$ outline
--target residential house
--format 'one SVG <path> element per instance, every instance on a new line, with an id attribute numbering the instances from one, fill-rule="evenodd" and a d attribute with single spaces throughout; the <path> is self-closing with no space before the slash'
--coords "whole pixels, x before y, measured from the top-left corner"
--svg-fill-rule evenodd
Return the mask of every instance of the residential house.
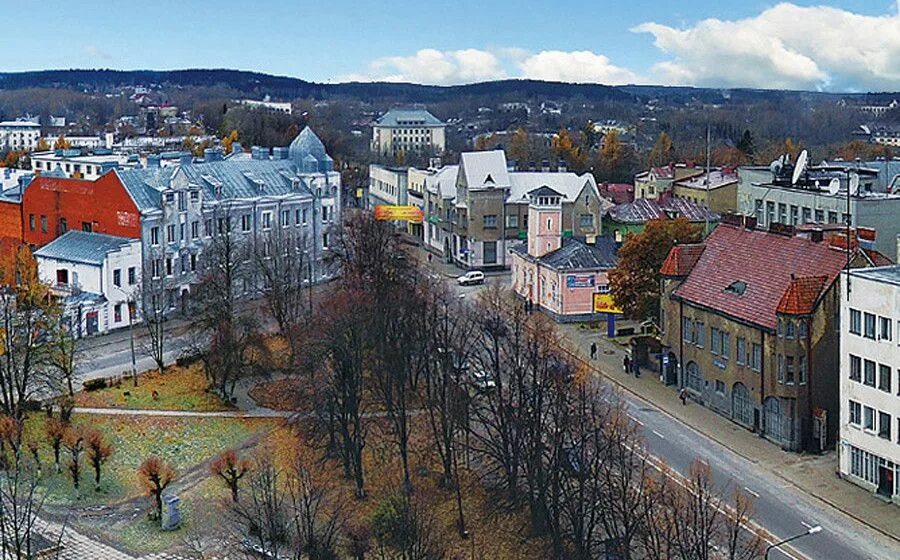
<path id="1" fill-rule="evenodd" d="M 0 121 L 0 150 L 21 151 L 32 151 L 36 148 L 40 138 L 40 127 L 39 123 L 27 120 Z"/>
<path id="2" fill-rule="evenodd" d="M 723 168 L 675 181 L 672 187 L 672 197 L 688 200 L 705 207 L 718 214 L 736 213 L 738 209 L 738 177 L 735 170 L 728 168 Z"/>
<path id="3" fill-rule="evenodd" d="M 372 151 L 381 154 L 395 156 L 410 152 L 433 153 L 442 153 L 446 147 L 446 125 L 425 109 L 391 109 L 373 123 Z"/>
<path id="4" fill-rule="evenodd" d="M 670 164 L 666 166 L 654 167 L 644 172 L 639 173 L 634 177 L 635 193 L 635 199 L 656 199 L 665 193 L 670 192 L 675 181 L 679 181 L 691 178 L 702 173 L 702 169 L 691 165 L 681 164 Z"/>
<path id="5" fill-rule="evenodd" d="M 603 221 L 602 234 L 613 237 L 617 242 L 621 243 L 629 233 L 641 233 L 649 220 L 685 218 L 692 223 L 703 226 L 709 232 L 720 220 L 721 216 L 705 206 L 684 198 L 675 198 L 666 193 L 662 198 L 656 199 L 637 198 L 632 202 L 613 206 L 607 209 Z"/>

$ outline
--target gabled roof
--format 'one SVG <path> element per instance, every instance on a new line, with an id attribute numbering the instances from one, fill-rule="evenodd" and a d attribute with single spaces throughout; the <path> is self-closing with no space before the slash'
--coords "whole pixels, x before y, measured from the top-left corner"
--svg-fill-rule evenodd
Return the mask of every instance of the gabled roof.
<path id="1" fill-rule="evenodd" d="M 679 245 L 672 248 L 661 268 L 660 273 L 665 276 L 680 277 L 688 275 L 696 264 L 705 249 L 705 244 L 699 244 Z"/>
<path id="2" fill-rule="evenodd" d="M 221 199 L 241 198 L 249 199 L 264 196 L 278 196 L 297 192 L 312 196 L 304 174 L 298 171 L 292 160 L 240 160 L 220 161 L 188 165 L 179 168 L 179 173 L 183 173 L 189 182 L 200 187 L 210 199 L 217 198 L 217 188 L 221 188 Z"/>
<path id="3" fill-rule="evenodd" d="M 144 169 L 117 169 L 113 171 L 125 188 L 140 211 L 150 210 L 160 208 L 161 202 L 161 191 L 169 186 L 177 168 L 173 166 Z"/>
<path id="4" fill-rule="evenodd" d="M 820 296 L 827 285 L 829 280 L 828 276 L 816 276 L 794 277 L 781 299 L 776 309 L 776 313 L 792 315 L 807 315 L 813 312 Z"/>
<path id="5" fill-rule="evenodd" d="M 872 249 L 863 249 L 864 254 L 872 264 L 872 265 L 877 267 L 884 266 L 888 266 L 894 264 L 892 260 L 888 257 L 884 255 L 876 250 Z"/>
<path id="6" fill-rule="evenodd" d="M 71 230 L 39 249 L 33 254 L 37 257 L 101 266 L 107 255 L 112 252 L 117 251 L 131 244 L 138 244 L 139 240 L 108 235 L 100 233 L 91 233 L 78 230 Z"/>
<path id="7" fill-rule="evenodd" d="M 684 217 L 693 222 L 701 222 L 706 221 L 715 222 L 720 220 L 720 216 L 706 207 L 685 199 L 677 198 L 669 198 L 664 200 L 646 199 L 640 198 L 630 203 L 617 205 L 609 210 L 609 218 L 617 222 L 627 224 L 640 224 L 655 219 L 663 219 L 671 217 Z"/>
<path id="8" fill-rule="evenodd" d="M 756 230 L 752 230 L 721 223 L 704 242 L 705 248 L 685 280 L 674 292 L 674 298 L 703 307 L 773 331 L 777 323 L 776 311 L 795 278 L 824 276 L 824 286 L 830 286 L 846 264 L 846 254 L 824 242 L 817 242 L 799 237 L 792 237 Z M 743 284 L 740 290 L 728 289 L 739 282 Z"/>
<path id="9" fill-rule="evenodd" d="M 507 201 L 513 203 L 528 202 L 528 193 L 543 186 L 548 186 L 564 196 L 565 200 L 570 202 L 576 200 L 586 186 L 599 198 L 599 191 L 593 176 L 588 173 L 581 175 L 571 172 L 529 172 L 523 171 L 509 173 L 511 184 L 510 192 Z"/>
<path id="10" fill-rule="evenodd" d="M 464 174 L 467 187 L 472 190 L 487 188 L 504 188 L 510 186 L 510 181 L 505 154 L 502 150 L 494 150 L 490 151 L 470 152 L 462 153 L 460 159 L 460 169 Z"/>
<path id="11" fill-rule="evenodd" d="M 376 121 L 376 126 L 399 127 L 413 126 L 426 127 L 444 126 L 446 125 L 425 109 L 391 109 Z M 408 123 L 417 123 L 415 124 L 406 124 Z"/>
<path id="12" fill-rule="evenodd" d="M 459 165 L 448 165 L 439 169 L 432 175 L 425 176 L 425 189 L 429 192 L 437 194 L 439 191 L 442 199 L 454 199 L 456 196 L 456 183 Z"/>
<path id="13" fill-rule="evenodd" d="M 537 258 L 528 254 L 526 244 L 516 245 L 512 250 L 518 253 L 525 259 L 538 262 L 543 265 L 558 271 L 576 270 L 608 270 L 616 267 L 617 261 L 617 249 L 615 241 L 610 236 L 597 236 L 594 244 L 587 244 L 584 239 L 564 237 L 560 248 Z"/>
<path id="14" fill-rule="evenodd" d="M 545 185 L 527 193 L 531 197 L 563 197 L 564 195 L 551 188 Z"/>

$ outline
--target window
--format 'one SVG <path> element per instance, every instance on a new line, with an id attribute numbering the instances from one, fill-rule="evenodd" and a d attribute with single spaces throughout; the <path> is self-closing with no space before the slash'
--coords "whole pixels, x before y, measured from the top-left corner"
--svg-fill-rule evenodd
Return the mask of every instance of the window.
<path id="1" fill-rule="evenodd" d="M 241 216 L 241 229 L 243 232 L 247 232 L 251 231 L 252 224 L 252 218 L 250 214 L 245 214 Z"/>
<path id="2" fill-rule="evenodd" d="M 879 317 L 879 322 L 880 326 L 879 331 L 879 339 L 881 340 L 892 341 L 892 324 L 890 318 L 884 317 Z"/>
<path id="3" fill-rule="evenodd" d="M 186 238 L 186 230 L 187 224 L 185 223 L 180 223 L 179 226 L 179 241 L 184 241 Z"/>
<path id="4" fill-rule="evenodd" d="M 761 371 L 762 359 L 762 346 L 757 343 L 752 343 L 751 368 L 755 371 Z"/>
<path id="5" fill-rule="evenodd" d="M 825 220 L 824 215 L 824 211 L 820 209 L 816 209 L 815 212 L 815 222 L 818 223 L 824 223 Z"/>
<path id="6" fill-rule="evenodd" d="M 786 383 L 790 385 L 794 384 L 794 356 L 785 356 L 785 375 Z"/>
<path id="7" fill-rule="evenodd" d="M 876 365 L 874 361 L 868 360 L 864 360 L 864 378 L 863 380 L 864 384 L 875 388 L 875 373 Z"/>
<path id="8" fill-rule="evenodd" d="M 797 338 L 801 340 L 806 339 L 807 335 L 807 324 L 804 319 L 800 319 L 798 322 L 797 334 Z"/>
<path id="9" fill-rule="evenodd" d="M 175 232 L 176 234 L 175 225 L 173 224 L 167 226 L 166 231 L 167 229 L 167 240 L 166 238 L 167 243 L 174 243 L 175 241 Z"/>
<path id="10" fill-rule="evenodd" d="M 850 380 L 858 382 L 861 381 L 862 359 L 858 356 L 850 355 L 850 371 L 849 376 Z"/>
<path id="11" fill-rule="evenodd" d="M 153 227 L 152 227 L 150 231 L 151 245 L 155 246 L 159 244 L 159 228 L 155 226 Z"/>
<path id="12" fill-rule="evenodd" d="M 121 270 L 119 269 L 114 269 L 113 272 L 113 282 L 114 286 L 119 287 L 121 287 Z"/>
<path id="13" fill-rule="evenodd" d="M 891 418 L 890 414 L 883 412 L 878 413 L 879 418 L 878 437 L 889 440 L 891 439 Z"/>
<path id="14" fill-rule="evenodd" d="M 178 211 L 187 211 L 187 201 L 184 191 L 177 192 L 178 198 Z"/>
<path id="15" fill-rule="evenodd" d="M 775 203 L 771 201 L 766 201 L 766 225 L 771 225 L 775 220 Z"/>
<path id="16" fill-rule="evenodd" d="M 800 355 L 798 359 L 798 381 L 800 385 L 805 385 L 807 381 L 807 374 L 806 355 Z"/>
<path id="17" fill-rule="evenodd" d="M 890 393 L 891 391 L 891 381 L 892 383 L 891 374 L 891 366 L 883 364 L 879 364 L 879 369 L 878 388 L 883 391 Z"/>
<path id="18" fill-rule="evenodd" d="M 199 237 L 199 221 L 193 221 L 191 224 L 191 238 L 194 239 L 198 239 Z"/>
<path id="19" fill-rule="evenodd" d="M 56 277 L 57 284 L 63 285 L 67 285 L 69 281 L 68 276 L 68 270 L 64 269 L 58 269 L 56 273 Z"/>
<path id="20" fill-rule="evenodd" d="M 837 212 L 833 211 L 829 211 L 828 214 L 828 222 L 829 224 L 833 224 L 838 223 L 838 219 Z"/>
<path id="21" fill-rule="evenodd" d="M 715 383 L 715 389 L 718 394 L 723 395 L 725 394 L 725 386 L 724 382 L 720 380 L 716 380 Z"/>
<path id="22" fill-rule="evenodd" d="M 720 331 L 716 328 L 711 328 L 711 352 L 714 354 L 718 354 L 720 350 Z"/>
<path id="23" fill-rule="evenodd" d="M 193 272 L 197 271 L 196 270 L 197 258 L 196 254 L 191 254 L 190 257 L 190 270 Z"/>
<path id="24" fill-rule="evenodd" d="M 322 210 L 322 222 L 324 223 L 328 221 L 329 219 L 329 207 L 323 205 Z"/>
<path id="25" fill-rule="evenodd" d="M 323 248 L 326 249 L 328 248 L 329 240 L 329 234 L 327 233 L 323 233 Z"/>
<path id="26" fill-rule="evenodd" d="M 265 230 L 269 230 L 271 227 L 271 222 L 272 214 L 269 210 L 261 213 L 262 229 Z"/>
<path id="27" fill-rule="evenodd" d="M 782 354 L 778 354 L 777 359 L 777 380 L 779 384 L 784 383 L 784 358 Z"/>
<path id="28" fill-rule="evenodd" d="M 802 223 L 805 224 L 810 223 L 812 220 L 811 208 L 805 207 L 802 210 Z"/>
<path id="29" fill-rule="evenodd" d="M 282 210 L 281 217 L 281 223 L 282 227 L 286 227 L 290 225 L 290 211 L 288 210 Z"/>
<path id="30" fill-rule="evenodd" d="M 212 219 L 207 219 L 204 223 L 204 235 L 207 237 L 211 237 L 213 232 L 213 225 Z"/>
<path id="31" fill-rule="evenodd" d="M 134 267 L 129 267 L 127 272 L 128 276 L 128 284 L 131 285 L 135 285 L 136 283 L 136 268 Z"/>
<path id="32" fill-rule="evenodd" d="M 82 222 L 82 231 L 87 232 L 93 232 L 93 224 L 94 223 L 85 221 L 86 222 Z"/>
<path id="33" fill-rule="evenodd" d="M 790 205 L 790 225 L 797 225 L 799 220 L 799 208 L 795 205 Z"/>
<path id="34" fill-rule="evenodd" d="M 180 268 L 182 276 L 188 272 L 188 259 L 189 255 L 187 253 L 183 253 L 181 256 L 181 263 Z"/>
<path id="35" fill-rule="evenodd" d="M 29 214 L 29 225 L 30 231 L 35 231 L 36 227 L 36 223 L 35 216 L 34 214 Z"/>
<path id="36" fill-rule="evenodd" d="M 116 304 L 114 307 L 114 322 L 119 323 L 117 322 L 121 322 L 122 318 L 122 304 Z"/>
<path id="37" fill-rule="evenodd" d="M 166 275 L 170 277 L 173 273 L 173 269 L 174 267 L 172 258 L 166 258 Z"/>
<path id="38" fill-rule="evenodd" d="M 861 407 L 860 403 L 852 400 L 849 400 L 849 423 L 853 425 L 859 426 L 861 423 Z"/>
<path id="39" fill-rule="evenodd" d="M 497 228 L 497 215 L 483 215 L 483 228 Z"/>
<path id="40" fill-rule="evenodd" d="M 193 202 L 198 202 L 199 200 L 199 191 L 191 191 L 190 194 L 190 201 Z"/>
<path id="41" fill-rule="evenodd" d="M 854 309 L 850 309 L 850 325 L 849 329 L 851 334 L 861 335 L 861 311 Z"/>
<path id="42" fill-rule="evenodd" d="M 307 209 L 303 209 L 302 212 L 302 221 L 303 225 L 306 225 L 308 222 L 307 218 L 308 212 L 308 210 Z"/>
<path id="43" fill-rule="evenodd" d="M 506 215 L 506 228 L 518 228 L 518 214 Z"/>
<path id="44" fill-rule="evenodd" d="M 159 278 L 161 275 L 161 263 L 160 259 L 154 259 L 152 262 L 152 276 L 155 278 Z"/>
<path id="45" fill-rule="evenodd" d="M 729 359 L 730 355 L 730 334 L 726 332 L 722 331 L 721 334 L 721 357 L 724 359 Z"/>
<path id="46" fill-rule="evenodd" d="M 41 230 L 43 233 L 47 233 L 48 229 L 48 221 L 46 215 L 41 215 Z"/>
<path id="47" fill-rule="evenodd" d="M 736 345 L 735 358 L 737 363 L 743 365 L 746 363 L 746 340 L 742 337 L 737 337 L 736 341 Z"/>
<path id="48" fill-rule="evenodd" d="M 683 332 L 683 340 L 686 342 L 692 342 L 692 322 L 690 318 L 685 317 L 683 320 L 683 324 L 682 328 Z"/>
<path id="49" fill-rule="evenodd" d="M 165 202 L 170 203 L 174 202 L 175 197 L 174 193 L 165 193 Z"/>
<path id="50" fill-rule="evenodd" d="M 787 205 L 784 203 L 778 203 L 778 219 L 779 223 L 783 224 L 787 224 Z"/>
<path id="51" fill-rule="evenodd" d="M 873 408 L 866 406 L 864 408 L 863 427 L 868 430 L 875 430 L 875 412 Z"/>
<path id="52" fill-rule="evenodd" d="M 793 320 L 787 319 L 785 322 L 785 337 L 792 340 L 795 336 L 795 325 Z"/>
<path id="53" fill-rule="evenodd" d="M 580 214 L 580 226 L 583 228 L 593 228 L 593 215 L 589 214 Z"/>
<path id="54" fill-rule="evenodd" d="M 699 348 L 703 348 L 705 340 L 705 324 L 698 320 L 695 324 L 695 332 L 693 336 L 693 341 L 695 345 Z"/>
<path id="55" fill-rule="evenodd" d="M 60 234 L 64 234 L 68 231 L 67 222 L 67 221 L 65 217 L 60 217 L 59 222 L 59 226 Z"/>
<path id="56" fill-rule="evenodd" d="M 864 313 L 864 336 L 873 340 L 875 339 L 875 334 L 876 318 L 874 314 Z"/>

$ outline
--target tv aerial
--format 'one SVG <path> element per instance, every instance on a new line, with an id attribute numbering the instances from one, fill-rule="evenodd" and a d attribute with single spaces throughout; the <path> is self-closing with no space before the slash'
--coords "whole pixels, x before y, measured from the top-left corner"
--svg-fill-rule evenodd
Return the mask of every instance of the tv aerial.
<path id="1" fill-rule="evenodd" d="M 797 159 L 794 169 L 791 181 L 792 185 L 796 185 L 801 176 L 806 169 L 806 167 L 808 160 L 808 152 L 804 148 L 800 153 Z"/>
<path id="2" fill-rule="evenodd" d="M 827 187 L 828 193 L 831 195 L 836 195 L 840 188 L 840 183 L 839 179 L 835 177 L 830 180 Z"/>

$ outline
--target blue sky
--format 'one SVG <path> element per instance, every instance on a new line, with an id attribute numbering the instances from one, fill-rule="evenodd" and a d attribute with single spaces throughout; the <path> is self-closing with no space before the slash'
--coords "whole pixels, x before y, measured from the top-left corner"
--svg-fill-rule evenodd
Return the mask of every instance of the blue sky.
<path id="1" fill-rule="evenodd" d="M 8 71 L 60 68 L 160 69 L 222 67 L 261 71 L 319 81 L 378 79 L 438 83 L 459 83 L 507 77 L 528 77 L 602 83 L 649 83 L 849 90 L 900 89 L 900 0 L 794 0 L 788 4 L 758 1 L 670 0 L 561 0 L 555 3 L 499 0 L 440 2 L 398 0 L 364 1 L 197 1 L 103 2 L 91 0 L 0 0 L 3 13 L 16 18 L 4 26 L 1 69 Z"/>

